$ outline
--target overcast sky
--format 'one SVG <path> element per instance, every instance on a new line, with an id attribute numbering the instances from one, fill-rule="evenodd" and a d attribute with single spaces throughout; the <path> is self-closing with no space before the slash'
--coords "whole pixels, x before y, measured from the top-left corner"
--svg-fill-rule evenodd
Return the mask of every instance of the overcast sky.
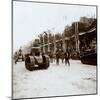
<path id="1" fill-rule="evenodd" d="M 80 20 L 80 17 L 85 16 L 90 17 L 96 15 L 96 7 L 94 6 L 83 6 L 71 5 L 53 4 L 41 3 L 23 2 L 13 1 L 13 28 L 14 50 L 15 51 L 21 47 L 19 46 L 22 46 L 26 44 L 30 41 L 34 39 L 36 37 L 41 33 L 44 31 L 50 30 L 54 32 L 61 32 L 63 31 L 65 26 L 67 25 L 71 25 L 72 22 Z"/>

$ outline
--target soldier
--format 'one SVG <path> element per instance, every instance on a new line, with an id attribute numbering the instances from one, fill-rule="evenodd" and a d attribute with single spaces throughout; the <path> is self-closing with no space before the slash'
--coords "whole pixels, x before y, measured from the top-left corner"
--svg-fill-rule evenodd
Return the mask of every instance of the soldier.
<path id="1" fill-rule="evenodd" d="M 64 51 L 62 49 L 61 54 L 61 58 L 63 64 L 64 56 Z"/>
<path id="2" fill-rule="evenodd" d="M 18 59 L 18 55 L 16 51 L 15 54 L 15 58 L 14 56 L 15 60 L 15 64 L 16 64 Z"/>
<path id="3" fill-rule="evenodd" d="M 65 60 L 65 65 L 67 65 L 67 62 L 70 67 L 70 62 L 69 61 L 70 55 L 67 49 L 65 53 L 64 52 Z"/>
<path id="4" fill-rule="evenodd" d="M 60 59 L 59 54 L 59 50 L 57 50 L 56 53 L 56 64 L 59 65 L 59 57 Z"/>

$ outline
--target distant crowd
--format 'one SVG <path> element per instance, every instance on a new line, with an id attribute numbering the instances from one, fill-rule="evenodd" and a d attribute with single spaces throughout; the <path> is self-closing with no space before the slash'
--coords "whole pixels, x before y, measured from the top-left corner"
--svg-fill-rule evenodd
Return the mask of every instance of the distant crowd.
<path id="1" fill-rule="evenodd" d="M 54 53 L 52 52 L 48 52 L 48 55 L 50 59 L 51 64 L 52 63 L 56 61 L 56 64 L 59 65 L 60 61 L 60 59 L 63 64 L 64 62 L 66 66 L 68 64 L 70 67 L 70 63 L 69 60 L 71 56 L 69 51 L 67 49 L 65 52 L 62 50 L 56 50 L 56 52 Z"/>

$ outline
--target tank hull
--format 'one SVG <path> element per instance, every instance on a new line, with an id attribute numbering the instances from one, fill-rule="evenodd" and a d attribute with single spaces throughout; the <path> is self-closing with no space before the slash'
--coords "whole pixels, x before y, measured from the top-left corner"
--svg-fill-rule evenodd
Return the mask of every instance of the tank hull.
<path id="1" fill-rule="evenodd" d="M 80 59 L 83 64 L 96 65 L 97 65 L 97 53 L 88 53 L 90 52 L 81 54 Z"/>

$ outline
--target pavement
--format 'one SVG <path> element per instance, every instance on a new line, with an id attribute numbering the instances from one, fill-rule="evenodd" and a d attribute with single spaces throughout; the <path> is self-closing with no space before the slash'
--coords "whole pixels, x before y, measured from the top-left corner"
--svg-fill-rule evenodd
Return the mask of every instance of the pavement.
<path id="1" fill-rule="evenodd" d="M 65 64 L 61 62 L 60 63 L 59 65 L 56 65 L 56 63 L 51 63 L 49 68 L 45 70 L 36 70 L 31 72 L 26 69 L 25 66 L 24 62 L 18 62 L 18 63 L 13 65 L 13 98 L 27 98 L 40 97 L 57 96 L 62 96 L 67 95 L 65 96 L 73 95 L 77 95 L 92 94 L 96 94 L 96 66 L 82 64 L 79 60 L 70 60 L 70 66 L 65 66 Z"/>

